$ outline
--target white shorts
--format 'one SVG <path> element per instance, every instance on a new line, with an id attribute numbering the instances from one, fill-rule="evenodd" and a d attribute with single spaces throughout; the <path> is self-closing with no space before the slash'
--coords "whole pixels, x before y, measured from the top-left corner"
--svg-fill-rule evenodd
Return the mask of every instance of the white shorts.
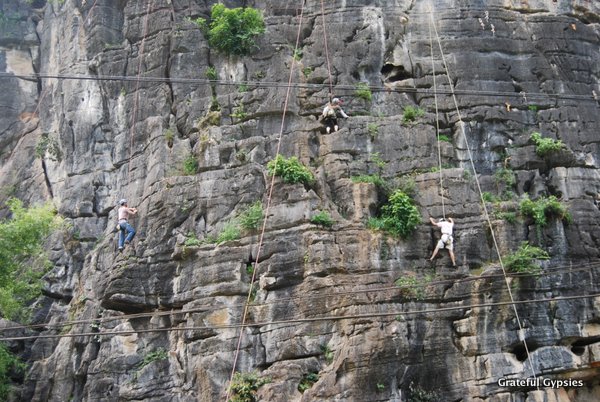
<path id="1" fill-rule="evenodd" d="M 441 249 L 441 248 L 445 248 L 451 251 L 453 250 L 453 237 L 450 235 L 446 234 L 442 234 L 441 238 L 438 242 L 437 247 Z"/>

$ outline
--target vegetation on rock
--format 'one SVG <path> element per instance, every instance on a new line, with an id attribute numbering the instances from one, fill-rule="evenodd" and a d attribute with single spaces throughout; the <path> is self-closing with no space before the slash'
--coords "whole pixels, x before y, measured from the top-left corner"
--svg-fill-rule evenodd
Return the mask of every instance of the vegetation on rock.
<path id="1" fill-rule="evenodd" d="M 536 200 L 529 199 L 528 197 L 521 201 L 520 206 L 520 211 L 523 216 L 532 218 L 536 225 L 541 226 L 545 226 L 550 218 L 560 219 L 569 222 L 571 221 L 571 216 L 566 206 L 554 196 L 550 196 L 546 197 L 541 197 Z"/>
<path id="2" fill-rule="evenodd" d="M 369 221 L 369 227 L 378 230 L 382 230 L 396 236 L 404 238 L 408 237 L 416 228 L 421 221 L 421 217 L 418 209 L 409 195 L 400 190 L 396 190 L 389 198 L 388 203 L 381 208 L 381 215 L 377 218 L 371 218 Z"/>
<path id="3" fill-rule="evenodd" d="M 262 14 L 256 9 L 249 7 L 228 9 L 224 4 L 214 4 L 211 9 L 211 15 L 210 22 L 203 18 L 196 19 L 195 22 L 205 33 L 211 47 L 228 54 L 242 56 L 250 53 L 257 48 L 255 40 L 257 36 L 265 32 L 265 25 Z"/>
<path id="4" fill-rule="evenodd" d="M 509 255 L 504 258 L 504 263 L 508 271 L 511 272 L 533 274 L 538 274 L 542 270 L 537 262 L 539 260 L 547 260 L 550 258 L 547 252 L 538 247 L 529 245 L 527 242 L 522 242 L 517 251 Z"/>
<path id="5" fill-rule="evenodd" d="M 237 372 L 234 375 L 230 385 L 231 397 L 230 402 L 254 402 L 258 401 L 256 392 L 261 386 L 270 382 L 270 378 L 260 377 L 257 372 L 247 372 L 243 373 Z"/>
<path id="6" fill-rule="evenodd" d="M 535 145 L 536 152 L 539 156 L 543 157 L 551 153 L 556 152 L 566 147 L 561 140 L 555 140 L 548 138 L 542 138 L 540 132 L 533 132 L 530 138 Z"/>
<path id="7" fill-rule="evenodd" d="M 298 183 L 310 184 L 314 181 L 314 177 L 308 168 L 299 161 L 297 157 L 285 158 L 279 154 L 275 159 L 270 161 L 267 165 L 268 170 L 270 174 L 281 177 L 285 183 L 293 184 Z"/>

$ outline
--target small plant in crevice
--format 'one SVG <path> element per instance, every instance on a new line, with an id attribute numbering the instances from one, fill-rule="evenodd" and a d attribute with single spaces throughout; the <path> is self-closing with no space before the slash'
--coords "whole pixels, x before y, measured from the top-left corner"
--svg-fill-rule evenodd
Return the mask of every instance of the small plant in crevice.
<path id="1" fill-rule="evenodd" d="M 309 185 L 313 183 L 315 179 L 311 171 L 299 161 L 297 157 L 285 158 L 279 154 L 276 158 L 267 163 L 267 167 L 269 174 L 281 177 L 284 182 L 292 184 L 299 183 L 303 183 Z"/>
<path id="2" fill-rule="evenodd" d="M 498 187 L 502 184 L 508 188 L 512 188 L 516 183 L 516 176 L 513 170 L 508 168 L 499 168 L 494 174 L 494 180 Z"/>
<path id="3" fill-rule="evenodd" d="M 319 379 L 319 374 L 315 372 L 311 372 L 303 375 L 302 378 L 299 383 L 297 388 L 299 392 L 303 393 L 307 390 L 311 388 Z"/>
<path id="4" fill-rule="evenodd" d="M 541 197 L 535 200 L 532 200 L 527 197 L 521 201 L 519 206 L 520 212 L 523 216 L 531 218 L 537 226 L 544 227 L 547 223 L 549 218 L 559 219 L 569 223 L 571 222 L 572 218 L 566 206 L 554 196 L 550 196 L 546 197 Z"/>
<path id="5" fill-rule="evenodd" d="M 547 252 L 540 248 L 535 246 L 531 246 L 528 242 L 522 242 L 517 251 L 503 258 L 504 264 L 509 272 L 537 275 L 541 272 L 541 268 L 538 262 L 540 260 L 548 260 L 550 257 Z"/>
<path id="6" fill-rule="evenodd" d="M 245 119 L 248 115 L 248 113 L 246 112 L 243 104 L 240 104 L 240 105 L 234 108 L 233 111 L 230 115 L 233 118 L 237 118 L 235 119 L 241 120 Z"/>
<path id="7" fill-rule="evenodd" d="M 249 86 L 247 84 L 243 83 L 238 86 L 238 92 L 243 93 L 248 92 L 249 90 Z"/>
<path id="8" fill-rule="evenodd" d="M 374 141 L 378 135 L 379 127 L 376 123 L 368 123 L 367 126 L 367 131 L 370 137 L 371 141 Z"/>
<path id="9" fill-rule="evenodd" d="M 355 85 L 355 95 L 359 98 L 368 101 L 372 101 L 372 93 L 368 83 L 361 82 Z"/>
<path id="10" fill-rule="evenodd" d="M 400 288 L 400 295 L 403 299 L 410 300 L 424 300 L 426 294 L 425 287 L 432 281 L 432 277 L 428 275 L 422 278 L 417 278 L 413 276 L 404 276 L 400 278 L 395 281 L 395 285 Z"/>
<path id="11" fill-rule="evenodd" d="M 214 81 L 218 80 L 218 76 L 216 68 L 213 66 L 208 66 L 205 71 L 205 75 L 209 80 Z"/>
<path id="12" fill-rule="evenodd" d="M 383 160 L 378 152 L 370 154 L 370 161 L 374 163 L 376 165 L 380 172 L 386 167 L 387 163 L 385 160 Z"/>
<path id="13" fill-rule="evenodd" d="M 229 402 L 258 402 L 256 391 L 262 386 L 270 382 L 272 380 L 268 377 L 261 377 L 258 372 L 236 372 L 233 377 L 229 387 L 231 394 L 231 398 Z"/>
<path id="14" fill-rule="evenodd" d="M 189 233 L 188 233 L 185 240 L 184 241 L 184 246 L 190 246 L 188 247 L 198 246 L 202 244 L 202 241 L 198 239 L 195 233 L 191 232 Z"/>
<path id="15" fill-rule="evenodd" d="M 383 392 L 385 389 L 385 385 L 382 383 L 378 382 L 376 385 L 376 388 L 377 392 Z"/>
<path id="16" fill-rule="evenodd" d="M 143 359 L 138 365 L 138 370 L 140 370 L 146 366 L 152 363 L 157 361 L 166 360 L 168 357 L 168 352 L 166 349 L 162 348 L 158 348 L 153 351 L 146 354 Z"/>
<path id="17" fill-rule="evenodd" d="M 184 175 L 194 175 L 198 172 L 199 164 L 194 154 L 190 153 L 183 161 L 182 171 Z"/>
<path id="18" fill-rule="evenodd" d="M 319 225 L 324 227 L 329 228 L 333 226 L 334 222 L 329 213 L 325 211 L 319 211 L 319 212 L 312 216 L 310 220 L 310 222 L 316 225 Z"/>
<path id="19" fill-rule="evenodd" d="M 303 50 L 301 49 L 294 49 L 293 54 L 293 59 L 298 62 L 301 61 L 301 60 L 303 56 Z"/>
<path id="20" fill-rule="evenodd" d="M 555 140 L 548 138 L 542 138 L 540 132 L 533 132 L 530 138 L 534 144 L 536 153 L 538 156 L 543 157 L 555 152 L 559 151 L 565 148 L 564 143 L 560 140 Z"/>
<path id="21" fill-rule="evenodd" d="M 302 69 L 302 71 L 304 76 L 307 77 L 312 74 L 314 70 L 313 69 L 312 67 L 306 67 Z"/>
<path id="22" fill-rule="evenodd" d="M 320 344 L 320 349 L 323 355 L 323 356 L 327 362 L 327 363 L 331 363 L 333 361 L 334 357 L 334 353 L 331 348 L 327 345 L 326 344 L 322 344 L 321 346 Z"/>
<path id="23" fill-rule="evenodd" d="M 254 203 L 247 208 L 238 215 L 238 220 L 241 227 L 246 230 L 250 231 L 257 230 L 262 222 L 264 217 L 262 202 L 259 200 Z"/>
<path id="24" fill-rule="evenodd" d="M 210 111 L 215 112 L 217 112 L 221 110 L 221 107 L 216 96 L 213 95 L 211 99 Z"/>
<path id="25" fill-rule="evenodd" d="M 216 243 L 221 244 L 230 241 L 239 239 L 241 235 L 240 229 L 237 223 L 233 219 L 225 224 L 221 231 L 216 238 Z"/>
<path id="26" fill-rule="evenodd" d="M 438 137 L 438 141 L 451 143 L 452 142 L 451 138 L 447 135 L 443 134 L 440 134 Z"/>
<path id="27" fill-rule="evenodd" d="M 371 183 L 376 185 L 380 187 L 384 187 L 385 183 L 381 176 L 377 175 L 360 175 L 358 176 L 352 176 L 351 179 L 353 183 Z"/>
<path id="28" fill-rule="evenodd" d="M 175 136 L 173 130 L 169 128 L 170 129 L 165 130 L 164 135 L 165 141 L 166 141 L 169 148 L 171 148 L 173 145 L 174 140 Z"/>
<path id="29" fill-rule="evenodd" d="M 403 110 L 402 122 L 406 124 L 415 122 L 418 118 L 422 117 L 425 113 L 421 108 L 408 105 L 410 106 L 406 106 Z"/>

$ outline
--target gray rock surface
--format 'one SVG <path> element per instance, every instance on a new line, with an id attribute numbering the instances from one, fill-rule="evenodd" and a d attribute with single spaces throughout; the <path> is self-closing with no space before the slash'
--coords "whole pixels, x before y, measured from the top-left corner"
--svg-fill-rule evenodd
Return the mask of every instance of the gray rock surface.
<path id="1" fill-rule="evenodd" d="M 223 401 L 239 340 L 238 372 L 256 371 L 272 380 L 257 391 L 261 401 L 407 401 L 416 390 L 442 401 L 594 401 L 599 399 L 599 297 L 563 298 L 598 294 L 599 212 L 593 202 L 599 185 L 600 3 L 589 1 L 506 0 L 462 2 L 454 1 L 362 0 L 325 2 L 325 15 L 333 87 L 351 118 L 340 121 L 341 131 L 325 135 L 318 120 L 329 90 L 320 2 L 306 2 L 301 33 L 302 58 L 295 63 L 292 57 L 299 20 L 299 5 L 274 0 L 224 1 L 229 6 L 251 5 L 264 11 L 267 30 L 254 54 L 241 58 L 216 53 L 191 19 L 208 16 L 213 2 L 170 0 L 129 1 L 79 0 L 25 2 L 9 0 L 0 4 L 0 84 L 4 92 L 0 105 L 0 202 L 14 195 L 29 203 L 51 199 L 73 227 L 70 232 L 52 239 L 50 256 L 55 266 L 46 279 L 35 320 L 49 325 L 35 333 L 56 336 L 9 346 L 24 355 L 30 365 L 19 391 L 20 401 Z M 275 179 L 262 248 L 258 253 L 259 232 L 246 230 L 239 239 L 217 244 L 213 240 L 231 220 L 259 199 L 266 208 L 271 181 L 266 165 L 275 155 L 282 126 L 280 154 L 298 157 L 317 177 L 313 185 L 287 184 Z M 351 177 L 378 173 L 389 186 L 412 186 L 423 222 L 409 239 L 398 239 L 367 229 L 366 221 L 377 214 L 386 197 L 374 184 L 355 183 Z M 475 177 L 484 191 L 500 198 L 506 190 L 513 193 L 506 201 L 487 204 L 501 256 L 515 250 L 523 240 L 544 248 L 552 255 L 539 277 L 507 279 L 523 329 L 519 326 L 499 264 Z M 525 196 L 556 195 L 570 208 L 571 223 L 553 220 L 542 229 L 520 215 L 511 223 L 497 213 L 518 211 L 518 201 Z M 445 212 L 456 220 L 457 269 L 451 268 L 446 251 L 431 265 L 427 260 L 439 235 L 428 223 L 429 216 L 439 217 Z M 115 249 L 116 201 L 124 196 L 139 209 L 134 243 L 120 255 Z M 500 387 L 499 378 L 524 379 L 533 373 L 540 379 L 582 379 L 585 387 Z M 566 144 L 562 151 L 539 157 L 529 137 L 535 131 Z M 436 37 L 429 24 L 433 16 L 463 120 L 457 115 Z M 253 276 L 249 268 L 259 258 L 246 327 L 239 329 Z M 309 222 L 317 211 L 329 211 L 335 225 L 327 229 Z M 418 294 L 394 285 L 398 278 L 412 278 L 423 286 Z M 413 123 L 402 122 L 406 106 L 419 106 L 425 113 Z M 515 171 L 515 184 L 498 183 L 495 173 L 503 167 Z M 291 64 L 294 84 L 283 125 L 282 110 Z M 357 96 L 355 87 L 360 82 L 373 86 L 371 102 Z M 183 163 L 191 155 L 198 161 L 198 174 L 184 176 Z M 318 380 L 301 393 L 298 386 L 307 373 L 318 373 Z M 436 142 L 435 68 L 439 130 L 450 140 Z M 220 82 L 209 85 L 204 81 L 208 67 L 214 67 Z M 39 71 L 45 78 L 15 79 Z M 443 191 L 438 170 L 438 144 L 442 167 Z M 214 95 L 221 111 L 210 111 Z M 244 115 L 232 116 L 243 105 Z M 529 356 L 519 337 L 527 341 Z"/>

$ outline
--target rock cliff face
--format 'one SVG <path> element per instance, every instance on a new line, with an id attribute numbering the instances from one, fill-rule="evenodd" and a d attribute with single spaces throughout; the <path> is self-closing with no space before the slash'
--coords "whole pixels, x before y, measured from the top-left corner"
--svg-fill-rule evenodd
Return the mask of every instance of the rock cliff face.
<path id="1" fill-rule="evenodd" d="M 505 0 L 481 1 L 338 0 L 325 2 L 324 12 L 334 94 L 345 99 L 344 109 L 350 116 L 336 133 L 324 134 L 317 117 L 328 97 L 329 80 L 320 1 L 305 1 L 301 22 L 301 1 L 223 1 L 228 7 L 250 5 L 263 11 L 267 28 L 252 56 L 234 58 L 213 51 L 192 19 L 209 16 L 212 0 L 104 0 L 26 1 L 4 0 L 0 6 L 0 110 L 0 202 L 13 195 L 29 202 L 51 199 L 72 225 L 71 233 L 51 243 L 52 271 L 48 274 L 34 322 L 49 324 L 26 333 L 40 338 L 10 345 L 30 362 L 18 399 L 32 401 L 223 401 L 239 340 L 238 372 L 256 371 L 271 380 L 257 391 L 261 401 L 395 401 L 416 400 L 473 401 L 599 401 L 600 307 L 598 272 L 600 213 L 592 201 L 600 189 L 600 121 L 597 98 L 600 93 L 600 3 L 587 0 Z M 258 252 L 259 235 L 254 231 L 218 245 L 209 240 L 256 200 L 267 204 L 271 180 L 265 165 L 276 155 L 282 125 L 281 154 L 300 158 L 317 176 L 311 187 L 276 180 L 245 328 L 239 329 Z M 366 223 L 386 199 L 374 184 L 353 182 L 352 176 L 379 174 L 389 186 L 414 184 L 414 195 L 424 221 L 410 239 L 398 239 L 368 229 Z M 515 250 L 523 240 L 546 249 L 551 256 L 539 277 L 503 279 L 475 177 L 483 190 L 497 196 L 510 190 L 508 201 L 487 204 L 501 256 Z M 573 215 L 570 224 L 554 219 L 541 229 L 524 217 L 509 222 L 497 212 L 517 211 L 519 198 L 556 195 Z M 438 235 L 428 223 L 429 216 L 440 217 L 444 211 L 456 221 L 455 247 L 459 268 L 451 268 L 445 250 L 433 265 L 427 261 Z M 115 252 L 116 201 L 124 196 L 138 209 L 136 241 L 122 254 Z M 581 379 L 584 386 L 500 386 L 499 378 L 522 379 L 532 376 L 532 366 L 537 378 L 550 380 Z M 534 130 L 566 144 L 564 149 L 541 158 L 529 138 Z M 336 223 L 329 229 L 309 222 L 318 211 L 327 211 Z M 417 292 L 394 286 L 399 277 L 426 285 L 426 277 L 434 280 Z M 402 123 L 406 106 L 420 107 L 426 113 L 412 123 Z M 360 81 L 373 87 L 371 101 L 358 97 L 354 88 Z M 190 155 L 198 161 L 198 174 L 184 175 L 181 166 Z M 282 112 L 291 65 L 293 84 L 283 126 Z M 501 168 L 515 172 L 515 184 L 496 179 Z M 300 22 L 301 57 L 292 58 Z M 218 82 L 205 83 L 209 66 L 217 73 Z M 448 141 L 436 141 L 436 119 Z M 450 75 L 460 112 L 458 116 L 446 73 Z M 438 144 L 443 186 L 440 190 Z M 511 306 L 507 283 L 517 304 Z"/>

